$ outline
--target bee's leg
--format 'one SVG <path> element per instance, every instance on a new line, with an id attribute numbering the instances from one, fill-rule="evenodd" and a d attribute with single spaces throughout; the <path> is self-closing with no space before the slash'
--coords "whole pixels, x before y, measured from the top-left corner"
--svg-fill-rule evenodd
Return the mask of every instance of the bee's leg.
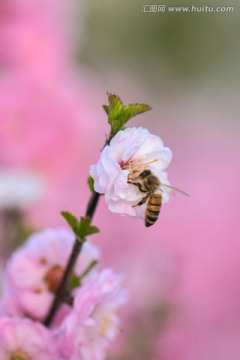
<path id="1" fill-rule="evenodd" d="M 147 192 L 147 190 L 145 190 L 142 188 L 142 184 L 138 182 L 134 182 L 128 181 L 129 184 L 132 184 L 138 187 L 141 192 Z"/>
<path id="2" fill-rule="evenodd" d="M 139 206 L 145 203 L 146 203 L 147 200 L 150 194 L 149 193 L 141 199 L 137 204 L 132 206 L 133 207 Z"/>

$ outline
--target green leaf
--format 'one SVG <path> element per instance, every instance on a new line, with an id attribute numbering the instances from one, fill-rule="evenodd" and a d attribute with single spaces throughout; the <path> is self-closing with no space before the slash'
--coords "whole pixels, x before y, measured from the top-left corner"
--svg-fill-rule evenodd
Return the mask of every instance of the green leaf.
<path id="1" fill-rule="evenodd" d="M 70 280 L 70 287 L 71 291 L 76 288 L 80 286 L 81 286 L 82 279 L 89 274 L 92 269 L 97 265 L 98 261 L 96 260 L 92 260 L 86 268 L 82 273 L 80 276 L 73 274 Z"/>
<path id="2" fill-rule="evenodd" d="M 69 284 L 69 286 L 71 291 L 80 286 L 81 284 L 81 280 L 79 276 L 73 274 L 70 279 Z"/>
<path id="3" fill-rule="evenodd" d="M 98 264 L 98 261 L 96 260 L 92 260 L 87 267 L 82 273 L 80 276 L 81 281 L 85 276 L 87 276 L 92 269 Z"/>
<path id="4" fill-rule="evenodd" d="M 88 178 L 88 184 L 89 188 L 92 193 L 94 192 L 94 180 L 90 175 Z"/>
<path id="5" fill-rule="evenodd" d="M 104 109 L 107 115 L 109 115 L 109 106 L 105 105 L 103 105 L 103 109 Z"/>
<path id="6" fill-rule="evenodd" d="M 99 229 L 96 227 L 91 225 L 90 222 L 90 218 L 88 217 L 81 217 L 78 229 L 77 231 L 77 235 L 80 239 L 84 239 L 85 237 L 99 232 Z"/>
<path id="7" fill-rule="evenodd" d="M 111 137 L 113 137 L 131 118 L 135 116 L 151 109 L 150 105 L 144 104 L 140 104 L 136 103 L 136 104 L 123 105 L 123 104 L 120 98 L 116 95 L 108 93 L 108 97 L 109 105 L 103 105 L 103 107 L 108 116 L 108 123 L 110 124 L 111 128 Z"/>
<path id="8" fill-rule="evenodd" d="M 65 219 L 69 225 L 72 229 L 75 234 L 76 236 L 78 231 L 79 226 L 79 222 L 77 218 L 73 215 L 70 213 L 66 211 L 62 211 L 61 214 Z"/>
<path id="9" fill-rule="evenodd" d="M 60 213 L 62 214 L 62 215 L 66 220 L 68 224 L 69 224 L 77 238 L 81 240 L 81 241 L 85 241 L 85 238 L 88 236 L 99 232 L 99 229 L 96 227 L 91 225 L 89 217 L 81 217 L 80 221 L 73 215 L 68 212 L 64 211 Z"/>

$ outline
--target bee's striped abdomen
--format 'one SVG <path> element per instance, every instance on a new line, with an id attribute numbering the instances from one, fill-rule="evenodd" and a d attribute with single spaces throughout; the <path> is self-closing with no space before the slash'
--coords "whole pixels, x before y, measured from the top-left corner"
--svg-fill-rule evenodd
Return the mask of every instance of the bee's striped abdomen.
<path id="1" fill-rule="evenodd" d="M 162 196 L 161 192 L 155 192 L 151 194 L 150 194 L 147 205 L 146 209 L 145 220 L 145 226 L 148 227 L 154 224 L 157 220 L 158 219 L 161 208 L 162 202 Z"/>

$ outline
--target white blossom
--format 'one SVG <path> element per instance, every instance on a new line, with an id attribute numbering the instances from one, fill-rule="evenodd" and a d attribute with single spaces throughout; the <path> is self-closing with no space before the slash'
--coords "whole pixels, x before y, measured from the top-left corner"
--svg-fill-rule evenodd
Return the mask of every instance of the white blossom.
<path id="1" fill-rule="evenodd" d="M 167 179 L 167 174 L 165 170 L 171 161 L 172 153 L 170 149 L 164 146 L 163 141 L 158 136 L 151 134 L 148 130 L 141 127 L 137 128 L 134 127 L 125 129 L 120 131 L 114 136 L 109 145 L 105 146 L 101 153 L 100 158 L 97 164 L 91 166 L 90 173 L 94 180 L 94 188 L 97 193 L 105 194 L 106 202 L 110 211 L 117 213 L 138 217 L 144 217 L 146 204 L 139 206 L 133 207 L 143 198 L 143 194 L 136 185 L 128 183 L 129 178 L 136 179 L 143 170 L 148 169 L 159 179 L 162 184 L 170 185 Z M 169 200 L 169 191 L 163 191 L 163 203 Z"/>

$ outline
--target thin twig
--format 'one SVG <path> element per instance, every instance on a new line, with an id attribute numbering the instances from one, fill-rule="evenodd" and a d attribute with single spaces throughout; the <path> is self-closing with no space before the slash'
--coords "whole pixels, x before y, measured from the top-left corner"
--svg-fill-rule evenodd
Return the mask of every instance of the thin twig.
<path id="1" fill-rule="evenodd" d="M 45 317 L 44 324 L 45 326 L 49 326 L 53 320 L 54 317 L 60 305 L 61 305 L 63 296 L 70 277 L 74 268 L 77 258 L 81 250 L 83 244 L 84 243 L 79 241 L 79 239 L 75 239 L 75 242 L 67 265 L 61 281 L 56 292 L 54 300 L 48 313 L 46 319 Z"/>
<path id="2" fill-rule="evenodd" d="M 90 200 L 89 200 L 86 212 L 86 216 L 88 216 L 91 220 L 92 218 L 94 213 L 99 200 L 100 194 L 94 191 L 91 196 Z"/>
<path id="3" fill-rule="evenodd" d="M 83 245 L 84 239 L 80 239 L 76 238 L 73 248 L 64 272 L 63 276 L 56 292 L 55 297 L 52 303 L 48 313 L 43 323 L 46 326 L 50 326 L 54 318 L 57 311 L 61 304 L 64 300 L 64 298 L 69 281 L 70 278 L 74 269 L 75 264 L 80 253 Z M 85 216 L 90 218 L 90 222 L 91 222 L 100 198 L 100 194 L 94 191 L 91 195 L 87 207 Z M 109 144 L 111 138 L 109 137 L 106 141 L 104 147 Z"/>

